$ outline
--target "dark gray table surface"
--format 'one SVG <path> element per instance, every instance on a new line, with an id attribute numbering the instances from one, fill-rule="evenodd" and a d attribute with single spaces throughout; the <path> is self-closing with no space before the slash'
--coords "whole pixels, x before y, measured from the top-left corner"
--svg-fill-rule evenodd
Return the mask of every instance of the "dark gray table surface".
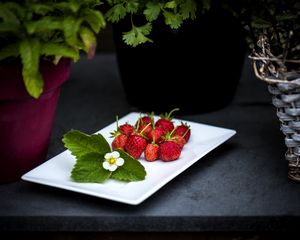
<path id="1" fill-rule="evenodd" d="M 210 113 L 194 115 L 185 115 L 180 118 L 222 127 L 235 129 L 237 133 L 234 137 L 210 153 L 170 182 L 140 205 L 132 206 L 68 191 L 22 181 L 0 185 L 0 231 L 94 231 L 98 232 L 117 231 L 248 231 L 275 230 L 293 230 L 300 226 L 300 185 L 287 180 L 287 163 L 284 159 L 285 148 L 283 136 L 280 131 L 274 108 L 270 105 L 270 97 L 267 92 L 266 85 L 255 79 L 248 63 L 246 62 L 236 96 L 232 104 L 224 109 Z M 127 104 L 117 67 L 115 55 L 111 54 L 100 54 L 92 61 L 83 60 L 73 65 L 72 72 L 69 80 L 63 87 L 53 130 L 48 159 L 64 150 L 61 140 L 62 135 L 72 128 L 91 133 L 104 127 L 115 120 L 116 112 L 122 117 L 134 109 Z"/>

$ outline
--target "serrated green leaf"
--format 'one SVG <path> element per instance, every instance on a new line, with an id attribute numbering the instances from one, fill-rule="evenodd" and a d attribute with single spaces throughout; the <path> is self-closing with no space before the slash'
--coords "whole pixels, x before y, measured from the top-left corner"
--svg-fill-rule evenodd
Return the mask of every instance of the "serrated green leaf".
<path id="1" fill-rule="evenodd" d="M 120 166 L 116 171 L 112 173 L 111 178 L 123 181 L 140 181 L 145 179 L 146 173 L 144 166 L 137 160 L 133 158 L 122 150 L 118 149 L 117 151 L 120 153 L 120 157 L 124 159 L 125 160 L 124 165 Z"/>
<path id="2" fill-rule="evenodd" d="M 196 3 L 194 0 L 185 0 L 187 1 L 183 1 L 180 5 L 180 12 L 182 16 L 183 19 L 189 19 L 187 18 L 195 19 L 196 17 L 197 4 Z"/>
<path id="3" fill-rule="evenodd" d="M 166 3 L 164 7 L 166 8 L 173 9 L 177 7 L 177 5 L 176 1 L 170 1 Z"/>
<path id="4" fill-rule="evenodd" d="M 11 44 L 6 46 L 0 50 L 0 61 L 8 57 L 17 57 L 19 54 L 19 48 L 18 44 Z"/>
<path id="5" fill-rule="evenodd" d="M 50 17 L 46 16 L 46 17 L 39 19 L 41 20 L 33 21 L 29 21 L 25 23 L 25 25 L 26 29 L 29 34 L 32 34 L 36 32 L 47 32 L 53 30 L 62 30 L 63 28 L 63 19 L 60 20 L 57 18 Z"/>
<path id="6" fill-rule="evenodd" d="M 79 58 L 79 52 L 77 49 L 71 48 L 62 44 L 54 43 L 46 43 L 42 45 L 41 50 L 41 54 L 43 55 L 50 56 L 54 56 L 65 57 L 73 59 L 73 61 L 77 61 Z"/>
<path id="7" fill-rule="evenodd" d="M 83 155 L 88 153 L 95 152 L 103 155 L 106 153 L 111 152 L 110 146 L 103 136 L 101 134 L 93 135 L 89 135 L 76 130 L 72 130 L 67 133 L 64 136 L 62 140 L 64 143 L 66 148 L 67 148 L 71 151 L 73 156 L 79 157 Z"/>
<path id="8" fill-rule="evenodd" d="M 43 81 L 40 73 L 39 72 L 39 66 L 40 48 L 40 44 L 39 40 L 35 39 L 23 39 L 19 45 L 19 49 L 23 66 L 22 73 L 25 86 L 28 92 L 32 97 L 37 98 L 40 96 L 43 90 Z"/>
<path id="9" fill-rule="evenodd" d="M 125 17 L 126 13 L 126 9 L 123 5 L 122 3 L 118 4 L 117 4 L 110 9 L 109 9 L 105 15 L 105 16 L 109 21 L 113 22 L 117 22 L 121 19 Z"/>
<path id="10" fill-rule="evenodd" d="M 165 24 L 169 25 L 172 29 L 178 29 L 181 25 L 183 21 L 182 16 L 178 14 L 173 13 L 166 11 L 164 13 L 165 20 Z"/>
<path id="11" fill-rule="evenodd" d="M 0 18 L 3 19 L 4 22 L 8 22 L 12 23 L 19 24 L 19 21 L 15 14 L 10 10 L 9 9 L 5 4 L 0 3 Z"/>
<path id="12" fill-rule="evenodd" d="M 88 55 L 88 59 L 92 59 L 94 57 L 96 50 L 97 42 L 96 38 L 94 34 L 90 29 L 86 27 L 82 27 L 79 34 L 80 34 L 80 36 L 84 45 L 84 50 L 87 54 Z"/>
<path id="13" fill-rule="evenodd" d="M 108 179 L 110 177 L 111 173 L 111 172 L 104 169 L 102 165 L 104 159 L 104 155 L 98 153 L 92 152 L 80 156 L 77 160 L 71 173 L 71 177 L 74 181 L 79 182 L 101 183 Z"/>
<path id="14" fill-rule="evenodd" d="M 143 26 L 137 27 L 135 26 L 128 32 L 123 33 L 123 39 L 125 42 L 125 43 L 134 47 L 140 44 L 147 42 L 153 42 L 152 40 L 145 36 L 148 35 L 151 31 L 152 27 L 150 23 L 148 23 Z"/>
<path id="15" fill-rule="evenodd" d="M 126 12 L 132 13 L 136 13 L 138 11 L 139 3 L 137 0 L 127 0 L 125 6 Z"/>
<path id="16" fill-rule="evenodd" d="M 75 17 L 70 16 L 63 19 L 63 29 L 64 35 L 66 42 L 72 46 L 76 46 L 78 41 L 77 36 L 78 33 L 83 19 L 79 18 L 75 18 Z"/>
<path id="17" fill-rule="evenodd" d="M 158 17 L 161 11 L 161 10 L 160 6 L 158 2 L 149 2 L 146 4 L 146 8 L 143 13 L 144 13 L 145 16 L 147 20 L 151 22 L 152 21 L 156 20 Z"/>
<path id="18" fill-rule="evenodd" d="M 89 25 L 90 25 L 94 32 L 99 33 L 100 30 L 106 26 L 106 23 L 104 17 L 100 11 L 98 11 L 90 9 L 85 9 L 82 11 L 82 15 L 85 21 L 87 21 Z"/>

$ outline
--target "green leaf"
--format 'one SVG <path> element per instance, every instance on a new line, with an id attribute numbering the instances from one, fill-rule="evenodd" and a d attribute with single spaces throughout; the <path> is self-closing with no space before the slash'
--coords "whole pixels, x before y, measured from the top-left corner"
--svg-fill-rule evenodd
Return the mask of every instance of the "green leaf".
<path id="1" fill-rule="evenodd" d="M 140 181 L 145 179 L 146 173 L 144 166 L 137 160 L 133 158 L 122 150 L 119 149 L 115 151 L 117 151 L 120 153 L 120 157 L 124 159 L 124 165 L 120 166 L 116 171 L 112 173 L 111 178 L 123 181 Z"/>
<path id="2" fill-rule="evenodd" d="M 32 12 L 36 13 L 37 14 L 44 15 L 54 10 L 54 7 L 46 4 L 41 4 L 37 3 L 35 4 L 30 4 L 29 6 Z"/>
<path id="3" fill-rule="evenodd" d="M 76 130 L 72 130 L 65 134 L 62 141 L 64 142 L 66 148 L 67 148 L 71 151 L 74 156 L 79 157 L 83 155 L 88 153 L 95 152 L 103 155 L 106 153 L 111 152 L 110 146 L 103 136 L 101 134 L 93 135 L 89 135 Z"/>
<path id="4" fill-rule="evenodd" d="M 82 22 L 82 20 L 80 17 L 79 19 L 71 16 L 67 17 L 63 20 L 63 27 L 64 35 L 66 42 L 72 46 L 76 46 L 78 41 L 77 36 L 78 33 Z"/>
<path id="5" fill-rule="evenodd" d="M 19 54 L 19 48 L 18 44 L 11 44 L 6 46 L 0 50 L 0 61 L 8 57 L 17 57 Z"/>
<path id="6" fill-rule="evenodd" d="M 111 172 L 104 169 L 102 165 L 104 159 L 104 155 L 98 153 L 92 152 L 80 156 L 77 160 L 71 173 L 71 177 L 74 181 L 79 182 L 101 183 L 108 179 L 110 177 L 111 173 Z"/>
<path id="7" fill-rule="evenodd" d="M 105 15 L 105 16 L 109 21 L 113 22 L 117 22 L 121 19 L 125 17 L 126 13 L 126 9 L 123 5 L 122 3 L 118 4 L 117 4 L 110 9 L 109 9 Z"/>
<path id="8" fill-rule="evenodd" d="M 256 17 L 254 18 L 253 19 L 252 24 L 251 22 L 252 27 L 257 28 L 268 28 L 272 26 L 273 25 L 269 22 L 263 19 Z"/>
<path id="9" fill-rule="evenodd" d="M 159 3 L 155 2 L 149 2 L 146 4 L 146 8 L 143 13 L 144 13 L 145 16 L 147 20 L 151 22 L 152 21 L 156 20 L 158 17 L 161 11 L 161 9 Z"/>
<path id="10" fill-rule="evenodd" d="M 284 14 L 280 14 L 276 15 L 276 20 L 279 21 L 285 21 L 290 20 L 297 19 L 298 16 L 295 14 L 288 13 Z"/>
<path id="11" fill-rule="evenodd" d="M 196 12 L 197 6 L 195 1 L 193 0 L 185 0 L 187 1 L 183 1 L 180 5 L 180 10 L 182 17 L 184 20 L 189 18 L 194 19 L 196 18 Z"/>
<path id="12" fill-rule="evenodd" d="M 60 56 L 67 57 L 73 59 L 73 61 L 77 61 L 79 58 L 79 52 L 77 49 L 71 48 L 62 44 L 54 43 L 46 43 L 42 45 L 41 49 L 41 53 L 42 55 L 51 56 Z"/>
<path id="13" fill-rule="evenodd" d="M 148 23 L 143 26 L 137 27 L 133 25 L 132 29 L 128 32 L 123 33 L 123 39 L 125 42 L 125 43 L 134 47 L 142 43 L 148 42 L 152 42 L 152 40 L 145 36 L 147 35 L 151 32 L 152 28 L 151 24 L 149 23 Z"/>
<path id="14" fill-rule="evenodd" d="M 19 49 L 23 66 L 22 74 L 25 85 L 26 88 L 28 92 L 32 97 L 37 98 L 40 96 L 43 90 L 43 81 L 40 73 L 39 72 L 39 66 L 40 48 L 40 44 L 39 40 L 35 39 L 23 39 L 19 45 Z"/>
<path id="15" fill-rule="evenodd" d="M 105 27 L 106 25 L 106 23 L 104 17 L 100 11 L 98 11 L 90 9 L 85 9 L 82 11 L 82 15 L 85 21 L 87 21 L 89 25 L 90 25 L 94 32 L 99 33 L 100 29 Z"/>
<path id="16" fill-rule="evenodd" d="M 172 12 L 165 11 L 164 14 L 165 20 L 165 24 L 169 25 L 172 29 L 178 29 L 181 25 L 183 21 L 182 17 L 178 14 L 170 13 Z"/>
<path id="17" fill-rule="evenodd" d="M 80 8 L 80 6 L 81 6 L 79 2 L 75 0 L 69 0 L 68 2 L 62 1 L 64 2 L 59 2 L 54 4 L 54 7 L 59 10 L 64 11 L 72 11 L 73 13 L 77 13 Z"/>
<path id="18" fill-rule="evenodd" d="M 26 10 L 27 12 L 28 10 L 18 4 L 14 2 L 7 2 L 3 4 L 12 12 L 16 13 L 16 14 L 19 18 L 24 19 L 26 14 Z"/>
<path id="19" fill-rule="evenodd" d="M 0 18 L 2 18 L 4 22 L 9 22 L 17 24 L 19 24 L 19 21 L 15 14 L 10 10 L 9 9 L 5 4 L 0 3 Z"/>
<path id="20" fill-rule="evenodd" d="M 127 12 L 132 13 L 136 13 L 138 11 L 139 3 L 137 0 L 127 0 L 126 3 L 125 7 L 126 11 Z"/>
<path id="21" fill-rule="evenodd" d="M 29 34 L 32 34 L 36 32 L 48 32 L 54 30 L 62 30 L 63 28 L 63 19 L 59 20 L 58 18 L 48 17 L 49 16 L 39 19 L 41 20 L 33 21 L 29 21 L 25 23 L 25 25 L 26 29 Z"/>
<path id="22" fill-rule="evenodd" d="M 170 1 L 166 3 L 164 7 L 167 8 L 173 9 L 177 7 L 177 5 L 176 1 Z"/>
<path id="23" fill-rule="evenodd" d="M 82 27 L 80 31 L 80 36 L 83 42 L 84 46 L 84 50 L 87 54 L 88 55 L 88 59 L 92 59 L 94 57 L 96 49 L 97 43 L 97 42 L 96 38 L 94 34 L 90 29 L 86 27 Z"/>

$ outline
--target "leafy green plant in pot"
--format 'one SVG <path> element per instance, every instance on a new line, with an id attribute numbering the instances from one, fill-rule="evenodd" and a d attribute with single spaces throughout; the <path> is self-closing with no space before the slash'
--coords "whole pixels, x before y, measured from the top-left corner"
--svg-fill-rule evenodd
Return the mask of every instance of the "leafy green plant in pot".
<path id="1" fill-rule="evenodd" d="M 243 0 L 237 5 L 228 5 L 236 17 L 237 16 L 248 32 L 248 42 L 252 52 L 251 57 L 254 71 L 257 77 L 267 83 L 269 92 L 272 94 L 272 103 L 277 109 L 277 115 L 281 123 L 281 130 L 285 136 L 285 143 L 288 149 L 285 155 L 289 167 L 288 176 L 292 180 L 300 182 L 300 140 L 299 136 L 300 118 L 300 3 L 296 0 L 283 0 L 285 1 L 273 0 L 255 1 Z"/>
<path id="2" fill-rule="evenodd" d="M 219 109 L 230 103 L 234 95 L 242 67 L 245 53 L 245 46 L 242 28 L 229 12 L 225 11 L 217 1 L 209 0 L 197 1 L 191 0 L 151 1 L 138 1 L 116 0 L 111 2 L 111 10 L 106 13 L 107 20 L 117 24 L 113 25 L 118 62 L 121 76 L 128 100 L 130 104 L 144 111 L 150 111 L 154 110 L 160 112 L 177 107 L 181 108 L 181 113 L 194 113 L 205 112 Z M 114 9 L 118 9 L 119 14 L 115 14 Z M 121 41 L 122 37 L 125 42 Z"/>
<path id="3" fill-rule="evenodd" d="M 1 1 L 0 6 L 0 137 L 0 183 L 18 179 L 20 175 L 37 165 L 45 158 L 54 115 L 60 91 L 60 85 L 67 80 L 71 65 L 71 60 L 76 61 L 80 58 L 79 54 L 81 50 L 87 53 L 88 58 L 92 58 L 96 48 L 96 35 L 106 24 L 103 15 L 97 8 L 101 1 L 95 0 L 78 1 L 74 0 L 48 0 L 44 1 L 36 0 L 26 0 L 24 1 Z"/>

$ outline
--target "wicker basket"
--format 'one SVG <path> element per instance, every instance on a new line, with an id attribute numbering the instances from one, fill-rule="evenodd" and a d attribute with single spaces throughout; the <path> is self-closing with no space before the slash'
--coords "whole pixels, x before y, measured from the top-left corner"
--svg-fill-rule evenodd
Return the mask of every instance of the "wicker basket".
<path id="1" fill-rule="evenodd" d="M 253 68 L 256 76 L 260 79 L 268 83 L 268 89 L 272 96 L 272 103 L 277 109 L 277 115 L 281 124 L 281 130 L 285 136 L 285 143 L 288 149 L 285 155 L 286 160 L 288 160 L 288 177 L 295 181 L 300 182 L 300 71 L 287 70 L 286 63 L 300 63 L 296 60 L 287 60 L 279 57 L 275 57 L 271 52 L 266 36 L 261 36 L 258 42 L 259 52 L 255 51 L 250 57 L 253 62 Z"/>

